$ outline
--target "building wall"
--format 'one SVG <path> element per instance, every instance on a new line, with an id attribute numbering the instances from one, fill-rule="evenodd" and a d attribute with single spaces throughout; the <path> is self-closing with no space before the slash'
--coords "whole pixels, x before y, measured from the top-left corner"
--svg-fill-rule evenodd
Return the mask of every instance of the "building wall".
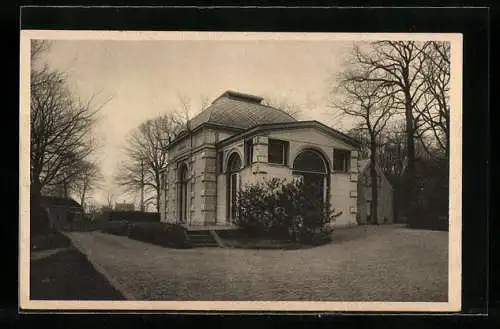
<path id="1" fill-rule="evenodd" d="M 393 188 L 387 179 L 379 169 L 378 172 L 381 177 L 381 183 L 378 187 L 378 193 L 377 224 L 389 224 L 394 222 L 393 193 Z M 371 178 L 369 166 L 364 169 L 360 176 L 358 184 L 358 222 L 361 224 L 367 224 L 368 220 L 367 218 L 368 212 L 368 201 L 372 201 L 372 193 L 370 183 Z"/>
<path id="2" fill-rule="evenodd" d="M 62 206 L 44 206 L 45 209 L 49 218 L 49 226 L 52 228 L 64 229 L 69 227 L 70 223 L 70 217 L 72 217 L 72 222 L 78 221 L 82 219 L 82 214 L 81 210 L 73 209 L 68 207 Z"/>
<path id="3" fill-rule="evenodd" d="M 252 164 L 241 171 L 240 176 L 242 186 L 248 183 L 254 183 L 264 179 L 269 179 L 273 177 L 292 177 L 293 160 L 303 150 L 307 148 L 314 148 L 321 151 L 327 159 L 330 170 L 332 170 L 333 156 L 333 148 L 340 148 L 351 150 L 351 162 L 350 167 L 353 171 L 346 173 L 332 172 L 330 176 L 330 200 L 336 211 L 341 211 L 342 215 L 338 217 L 332 226 L 343 227 L 357 225 L 356 219 L 357 201 L 357 152 L 353 147 L 335 139 L 330 136 L 311 128 L 305 128 L 290 130 L 276 131 L 264 135 L 254 136 L 253 141 L 254 146 Z M 217 175 L 217 224 L 227 224 L 227 198 L 226 183 L 227 179 L 226 168 L 228 158 L 232 152 L 237 152 L 244 163 L 244 144 L 242 139 L 223 148 L 224 160 L 223 172 Z M 289 142 L 289 161 L 287 166 L 267 163 L 267 144 L 269 138 L 281 139 Z"/>
<path id="4" fill-rule="evenodd" d="M 187 224 L 195 226 L 200 225 L 212 225 L 216 224 L 217 202 L 216 154 L 215 145 L 219 140 L 229 137 L 231 133 L 208 128 L 204 128 L 189 136 L 171 149 L 168 155 L 169 161 L 166 169 L 164 173 L 164 187 L 162 191 L 160 213 L 162 221 L 174 223 L 178 222 L 178 194 L 180 181 L 179 178 L 179 166 L 183 163 L 187 165 L 189 174 L 187 188 L 188 186 L 188 198 L 187 202 L 188 214 Z"/>
<path id="5" fill-rule="evenodd" d="M 220 150 L 215 150 L 215 143 L 231 136 L 231 133 L 205 128 L 194 134 L 192 138 L 187 138 L 169 151 L 169 163 L 164 174 L 164 186 L 162 192 L 160 212 L 162 221 L 171 222 L 177 222 L 178 202 L 178 167 L 180 163 L 185 163 L 188 167 L 189 176 L 188 191 L 188 206 L 189 212 L 188 225 L 225 225 L 230 224 L 227 219 L 227 163 L 230 155 L 234 152 L 238 153 L 243 164 L 245 163 L 244 152 L 244 140 L 238 140 Z M 299 129 L 275 131 L 253 137 L 253 155 L 251 165 L 243 168 L 240 172 L 241 186 L 274 177 L 292 177 L 293 160 L 303 150 L 307 148 L 315 148 L 323 153 L 332 171 L 333 153 L 334 148 L 341 148 L 351 150 L 351 172 L 332 172 L 330 176 L 330 199 L 333 207 L 342 213 L 332 226 L 342 227 L 356 225 L 357 198 L 357 152 L 353 147 L 315 129 L 311 128 L 299 128 Z M 289 142 L 289 162 L 287 166 L 267 163 L 268 138 L 282 139 Z M 223 167 L 217 172 L 217 151 L 223 151 Z"/>
<path id="6" fill-rule="evenodd" d="M 299 153 L 305 149 L 312 148 L 321 151 L 326 158 L 331 172 L 330 179 L 330 199 L 332 207 L 337 211 L 341 211 L 342 213 L 331 226 L 340 227 L 353 226 L 357 224 L 356 217 L 357 206 L 356 197 L 358 169 L 357 162 L 357 150 L 353 147 L 325 133 L 313 128 L 302 128 L 298 129 L 277 131 L 268 134 L 268 138 L 274 138 L 289 141 L 290 145 L 289 166 L 292 167 L 294 160 Z M 336 148 L 351 150 L 351 155 L 350 172 L 333 172 L 333 150 Z"/>

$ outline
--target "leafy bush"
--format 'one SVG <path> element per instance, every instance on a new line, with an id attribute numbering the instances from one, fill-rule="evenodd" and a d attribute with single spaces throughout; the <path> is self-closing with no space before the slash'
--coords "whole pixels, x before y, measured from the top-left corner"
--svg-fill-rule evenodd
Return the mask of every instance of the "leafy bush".
<path id="1" fill-rule="evenodd" d="M 236 200 L 238 212 L 235 224 L 248 231 L 252 235 L 264 236 L 310 243 L 318 233 L 329 233 L 328 224 L 341 214 L 335 213 L 329 204 L 324 204 L 318 192 L 321 188 L 312 184 L 304 184 L 302 180 L 294 179 L 290 180 L 275 178 L 252 184 L 248 184 L 239 192 Z"/>
<path id="2" fill-rule="evenodd" d="M 144 222 L 142 223 L 133 223 L 129 224 L 128 237 L 137 240 L 161 246 L 175 248 L 191 248 L 186 238 L 185 229 L 180 225 L 157 222 Z"/>

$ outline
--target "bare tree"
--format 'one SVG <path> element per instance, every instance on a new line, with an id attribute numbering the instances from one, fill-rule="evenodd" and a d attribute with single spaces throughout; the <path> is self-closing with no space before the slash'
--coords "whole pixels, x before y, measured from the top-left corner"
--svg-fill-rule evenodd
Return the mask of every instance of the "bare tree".
<path id="1" fill-rule="evenodd" d="M 354 127 L 345 131 L 346 135 L 350 136 L 359 142 L 361 146 L 359 152 L 358 160 L 364 160 L 369 158 L 370 142 L 369 133 L 368 135 L 367 130 L 362 123 L 358 122 Z M 340 112 L 345 117 L 345 113 Z"/>
<path id="2" fill-rule="evenodd" d="M 86 204 L 86 207 L 84 208 L 86 213 L 89 215 L 90 220 L 92 220 L 92 221 L 98 218 L 100 212 L 100 208 L 98 204 L 96 202 L 90 201 Z"/>
<path id="3" fill-rule="evenodd" d="M 75 97 L 68 87 L 66 74 L 50 69 L 45 65 L 37 67 L 34 62 L 39 59 L 41 54 L 48 49 L 49 45 L 42 41 L 32 41 L 32 55 L 30 111 L 30 174 L 32 198 L 37 199 L 44 189 L 50 189 L 56 186 L 63 186 L 67 195 L 68 182 L 75 178 L 78 173 L 75 164 L 79 164 L 86 159 L 95 149 L 96 145 L 93 139 L 92 130 L 96 121 L 98 112 L 103 105 L 95 106 L 93 96 L 85 102 Z"/>
<path id="4" fill-rule="evenodd" d="M 127 158 L 119 167 L 115 178 L 118 184 L 122 187 L 129 193 L 134 193 L 141 192 L 141 197 L 140 206 L 141 210 L 145 210 L 145 205 L 153 199 L 157 209 L 159 212 L 161 189 L 161 172 L 167 165 L 167 159 L 166 147 L 177 131 L 177 125 L 171 114 L 167 114 L 147 121 L 143 123 L 129 136 L 125 150 Z"/>
<path id="5" fill-rule="evenodd" d="M 209 107 L 211 103 L 209 98 L 205 95 L 201 95 L 199 98 L 198 107 L 194 107 L 192 99 L 190 96 L 182 94 L 178 94 L 178 100 L 179 106 L 175 109 L 171 111 L 171 119 L 177 126 L 176 128 L 178 132 L 186 130 L 188 131 L 190 130 L 189 123 L 191 119 L 204 110 Z"/>
<path id="6" fill-rule="evenodd" d="M 100 186 L 103 180 L 103 176 L 98 165 L 96 163 L 88 161 L 83 161 L 78 167 L 78 172 L 72 182 L 70 188 L 71 192 L 77 196 L 79 200 L 81 205 L 85 208 L 86 204 L 86 199 L 89 193 L 90 192 Z"/>
<path id="7" fill-rule="evenodd" d="M 105 208 L 106 206 L 109 210 L 113 209 L 113 206 L 115 202 L 115 196 L 110 190 L 106 191 L 106 196 L 105 194 L 106 201 Z"/>
<path id="8" fill-rule="evenodd" d="M 449 42 L 432 41 L 425 50 L 424 55 L 424 64 L 420 73 L 422 81 L 424 81 L 426 88 L 426 93 L 424 94 L 420 103 L 416 105 L 417 114 L 416 117 L 416 134 L 422 142 L 422 145 L 427 153 L 431 156 L 443 154 L 445 158 L 449 158 L 449 128 L 450 110 L 449 97 L 450 69 L 450 57 L 451 47 Z"/>
<path id="9" fill-rule="evenodd" d="M 353 55 L 349 64 L 354 68 L 351 72 L 351 80 L 358 82 L 374 82 L 393 89 L 391 96 L 394 100 L 394 106 L 402 109 L 402 114 L 405 119 L 406 154 L 407 158 L 405 169 L 404 193 L 407 199 L 410 217 L 413 211 L 411 200 L 416 192 L 414 183 L 415 173 L 415 140 L 417 136 L 417 123 L 419 122 L 418 107 L 422 100 L 427 94 L 428 87 L 425 79 L 421 78 L 425 67 L 426 57 L 425 53 L 430 44 L 429 42 L 407 41 L 379 41 L 371 43 L 362 49 L 358 44 L 354 48 Z"/>
<path id="10" fill-rule="evenodd" d="M 302 108 L 299 104 L 295 103 L 284 97 L 282 97 L 268 95 L 268 96 L 264 97 L 263 104 L 269 106 L 277 108 L 285 112 L 296 119 L 299 118 L 302 112 Z"/>
<path id="11" fill-rule="evenodd" d="M 384 173 L 389 177 L 398 177 L 402 175 L 407 161 L 405 130 L 405 122 L 397 121 L 390 125 L 388 125 L 382 134 L 380 139 L 381 143 L 379 147 L 378 155 L 379 163 Z"/>
<path id="12" fill-rule="evenodd" d="M 426 93 L 426 86 L 425 81 L 420 77 L 424 66 L 425 51 L 429 44 L 428 42 L 406 41 L 379 41 L 371 44 L 370 50 L 363 51 L 360 47 L 354 47 L 353 63 L 359 66 L 361 75 L 352 74 L 352 79 L 359 81 L 369 81 L 382 83 L 388 86 L 393 86 L 396 92 L 392 95 L 397 101 L 398 105 L 402 105 L 406 124 L 406 133 L 408 153 L 408 163 L 407 167 L 409 174 L 413 174 L 415 155 L 414 149 L 415 127 L 415 110 L 421 99 Z M 365 72 L 369 72 L 369 77 L 365 76 Z"/>
<path id="13" fill-rule="evenodd" d="M 391 86 L 383 83 L 370 80 L 370 76 L 368 72 L 365 75 L 365 79 L 359 80 L 352 77 L 352 71 L 347 70 L 340 77 L 339 85 L 337 89 L 338 101 L 333 103 L 332 107 L 337 110 L 351 117 L 357 118 L 359 122 L 357 129 L 366 131 L 366 135 L 369 148 L 371 187 L 372 200 L 371 205 L 371 219 L 374 223 L 378 223 L 378 189 L 377 154 L 380 136 L 388 121 L 395 112 L 395 98 L 390 96 L 394 93 Z"/>

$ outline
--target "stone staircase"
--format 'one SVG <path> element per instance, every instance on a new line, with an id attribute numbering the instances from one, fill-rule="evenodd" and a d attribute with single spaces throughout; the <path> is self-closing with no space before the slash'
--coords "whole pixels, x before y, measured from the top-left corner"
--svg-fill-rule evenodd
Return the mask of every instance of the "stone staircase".
<path id="1" fill-rule="evenodd" d="M 217 239 L 216 233 L 210 230 L 204 230 L 200 229 L 198 230 L 186 230 L 186 234 L 188 242 L 194 247 L 222 247 L 220 239 Z"/>

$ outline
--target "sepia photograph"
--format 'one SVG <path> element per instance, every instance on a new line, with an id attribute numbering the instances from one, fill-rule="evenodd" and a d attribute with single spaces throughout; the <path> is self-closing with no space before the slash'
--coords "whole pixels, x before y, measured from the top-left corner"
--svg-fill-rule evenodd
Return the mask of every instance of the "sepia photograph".
<path id="1" fill-rule="evenodd" d="M 59 31 L 25 30 L 21 32 L 20 149 L 20 300 L 22 309 L 107 310 L 290 311 L 399 311 L 454 312 L 461 310 L 461 254 L 462 34 L 404 33 L 342 33 Z"/>

